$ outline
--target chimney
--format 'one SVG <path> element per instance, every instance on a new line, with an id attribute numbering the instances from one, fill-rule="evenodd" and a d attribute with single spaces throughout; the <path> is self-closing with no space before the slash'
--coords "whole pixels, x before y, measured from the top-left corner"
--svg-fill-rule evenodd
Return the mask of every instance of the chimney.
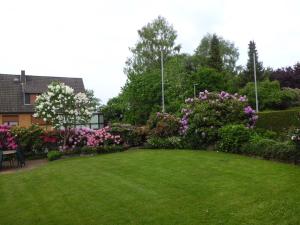
<path id="1" fill-rule="evenodd" d="M 26 84 L 26 79 L 25 70 L 21 70 L 20 82 L 24 84 Z"/>

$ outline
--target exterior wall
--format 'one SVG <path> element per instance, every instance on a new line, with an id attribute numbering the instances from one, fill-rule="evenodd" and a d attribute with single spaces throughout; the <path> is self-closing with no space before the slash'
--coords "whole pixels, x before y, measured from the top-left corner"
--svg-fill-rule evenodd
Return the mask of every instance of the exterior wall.
<path id="1" fill-rule="evenodd" d="M 2 115 L 0 113 L 0 125 L 3 124 L 2 119 Z"/>
<path id="2" fill-rule="evenodd" d="M 31 124 L 31 114 L 19 114 L 19 126 L 24 127 L 29 127 Z"/>

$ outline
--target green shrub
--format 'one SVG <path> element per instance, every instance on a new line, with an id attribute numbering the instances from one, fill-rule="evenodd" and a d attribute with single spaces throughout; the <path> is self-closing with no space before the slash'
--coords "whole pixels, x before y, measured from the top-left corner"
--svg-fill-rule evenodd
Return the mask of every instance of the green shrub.
<path id="1" fill-rule="evenodd" d="M 223 127 L 218 131 L 220 142 L 219 140 L 218 146 L 218 150 L 226 152 L 231 152 L 238 153 L 243 144 L 249 141 L 251 135 L 251 131 L 246 127 L 243 125 L 227 125 Z"/>
<path id="2" fill-rule="evenodd" d="M 93 154 L 97 153 L 97 148 L 96 147 L 84 146 L 83 146 L 80 151 L 82 155 L 83 154 Z"/>
<path id="3" fill-rule="evenodd" d="M 143 132 L 143 128 L 130 125 L 130 124 L 115 123 L 111 125 L 111 131 L 110 129 L 111 134 L 116 135 L 120 135 L 123 143 L 128 146 L 138 146 L 142 145 L 145 141 L 146 134 L 147 133 Z"/>
<path id="4" fill-rule="evenodd" d="M 256 125 L 257 128 L 260 128 L 277 132 L 282 132 L 287 131 L 292 127 L 300 127 L 300 121 L 298 118 L 300 110 L 299 108 L 294 108 L 296 109 L 283 110 L 277 111 L 273 111 L 261 112 L 257 115 L 259 115 Z"/>
<path id="5" fill-rule="evenodd" d="M 261 137 L 269 139 L 274 139 L 274 140 L 279 138 L 280 136 L 279 137 L 278 133 L 274 132 L 275 131 L 268 130 L 261 128 L 256 128 L 255 127 L 254 132 L 257 134 Z"/>
<path id="6" fill-rule="evenodd" d="M 159 137 L 153 136 L 149 138 L 148 137 L 147 143 L 150 148 L 158 148 L 175 149 L 179 149 L 183 147 L 182 143 L 182 139 L 181 138 L 177 136 L 167 137 Z"/>
<path id="7" fill-rule="evenodd" d="M 285 109 L 294 105 L 294 103 L 298 102 L 298 95 L 296 92 L 289 89 L 285 89 L 281 90 L 280 85 L 278 81 L 274 81 L 264 80 L 266 81 L 259 82 L 258 85 L 258 93 L 259 106 L 260 110 L 267 109 Z M 254 108 L 256 102 L 255 97 L 254 88 L 254 84 L 253 82 L 249 82 L 240 92 L 245 95 L 249 98 L 249 102 Z"/>
<path id="8" fill-rule="evenodd" d="M 43 135 L 44 131 L 40 127 L 36 125 L 33 125 L 27 128 L 16 126 L 11 129 L 12 134 L 15 136 L 22 149 L 25 153 L 27 155 L 32 155 L 36 154 L 39 155 L 43 153 L 44 153 L 42 146 L 43 146 L 43 139 L 40 137 Z"/>
<path id="9" fill-rule="evenodd" d="M 299 150 L 297 150 L 296 146 L 290 142 L 281 142 L 256 136 L 250 142 L 246 144 L 242 147 L 241 152 L 248 155 L 258 156 L 263 158 L 265 159 L 269 159 L 289 162 L 293 162 L 295 163 L 299 162 L 300 158 Z"/>
<path id="10" fill-rule="evenodd" d="M 181 120 L 181 126 L 180 133 L 184 136 L 185 142 L 189 144 L 193 148 L 201 149 L 216 144 L 218 140 L 218 129 L 226 125 L 237 124 L 242 124 L 250 128 L 253 127 L 257 118 L 255 111 L 248 105 L 247 100 L 245 96 L 240 96 L 237 94 L 232 95 L 223 91 L 220 93 L 211 93 L 207 91 L 199 92 L 199 98 L 191 98 L 186 100 L 186 104 L 182 110 L 183 116 Z"/>
<path id="11" fill-rule="evenodd" d="M 97 153 L 103 153 L 116 152 L 120 152 L 126 149 L 127 148 L 122 145 L 105 145 L 103 146 L 99 146 L 97 149 Z"/>
<path id="12" fill-rule="evenodd" d="M 166 113 L 161 113 L 159 112 L 154 115 L 150 116 L 149 120 L 147 122 L 147 128 L 148 126 L 150 136 L 163 137 L 168 137 L 175 136 L 179 135 L 180 121 L 180 119 L 174 115 L 173 115 Z"/>
<path id="13" fill-rule="evenodd" d="M 61 152 L 60 152 L 56 150 L 52 150 L 54 151 L 50 151 L 47 153 L 47 157 L 49 161 L 57 160 L 57 159 L 61 158 L 62 155 Z"/>

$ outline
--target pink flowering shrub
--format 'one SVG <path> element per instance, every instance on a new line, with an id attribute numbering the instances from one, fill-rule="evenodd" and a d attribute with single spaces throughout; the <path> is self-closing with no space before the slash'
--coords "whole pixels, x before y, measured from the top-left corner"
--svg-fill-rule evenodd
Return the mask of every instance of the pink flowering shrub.
<path id="1" fill-rule="evenodd" d="M 229 124 L 242 124 L 249 128 L 253 128 L 258 118 L 255 111 L 248 104 L 246 96 L 242 96 L 237 94 L 230 94 L 226 92 L 214 93 L 206 91 L 200 92 L 198 97 L 186 99 L 184 108 L 182 110 L 182 117 L 180 121 L 180 132 L 186 139 L 188 144 L 195 148 L 202 147 L 216 143 L 218 139 L 218 129 Z"/>
<path id="2" fill-rule="evenodd" d="M 109 133 L 110 129 L 109 127 L 104 127 L 104 128 L 94 131 L 87 135 L 87 146 L 94 147 L 108 145 L 118 145 L 122 142 L 121 141 L 120 135 L 112 135 L 110 132 Z"/>
<path id="3" fill-rule="evenodd" d="M 10 127 L 5 125 L 0 125 L 0 149 L 3 150 L 12 149 L 16 149 L 18 146 L 16 142 L 15 138 L 12 134 L 10 130 Z"/>

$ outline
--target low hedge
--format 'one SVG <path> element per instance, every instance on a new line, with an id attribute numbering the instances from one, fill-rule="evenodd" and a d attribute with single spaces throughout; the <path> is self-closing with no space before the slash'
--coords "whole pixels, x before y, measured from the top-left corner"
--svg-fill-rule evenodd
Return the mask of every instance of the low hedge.
<path id="1" fill-rule="evenodd" d="M 58 159 L 61 158 L 62 154 L 61 152 L 56 150 L 51 150 L 53 151 L 49 151 L 47 155 L 47 157 L 49 161 L 53 161 Z"/>
<path id="2" fill-rule="evenodd" d="M 271 130 L 277 132 L 281 132 L 289 130 L 289 128 L 294 127 L 299 127 L 300 125 L 300 121 L 298 118 L 300 112 L 300 108 L 294 108 L 294 109 L 275 111 L 270 111 L 262 112 L 258 113 L 258 119 L 256 125 L 257 128 L 261 128 Z"/>
<path id="3" fill-rule="evenodd" d="M 293 143 L 289 142 L 282 142 L 264 138 L 258 137 L 256 137 L 242 147 L 240 151 L 242 154 L 261 157 L 265 159 L 281 161 L 293 163 L 299 163 L 300 159 L 300 151 Z"/>

